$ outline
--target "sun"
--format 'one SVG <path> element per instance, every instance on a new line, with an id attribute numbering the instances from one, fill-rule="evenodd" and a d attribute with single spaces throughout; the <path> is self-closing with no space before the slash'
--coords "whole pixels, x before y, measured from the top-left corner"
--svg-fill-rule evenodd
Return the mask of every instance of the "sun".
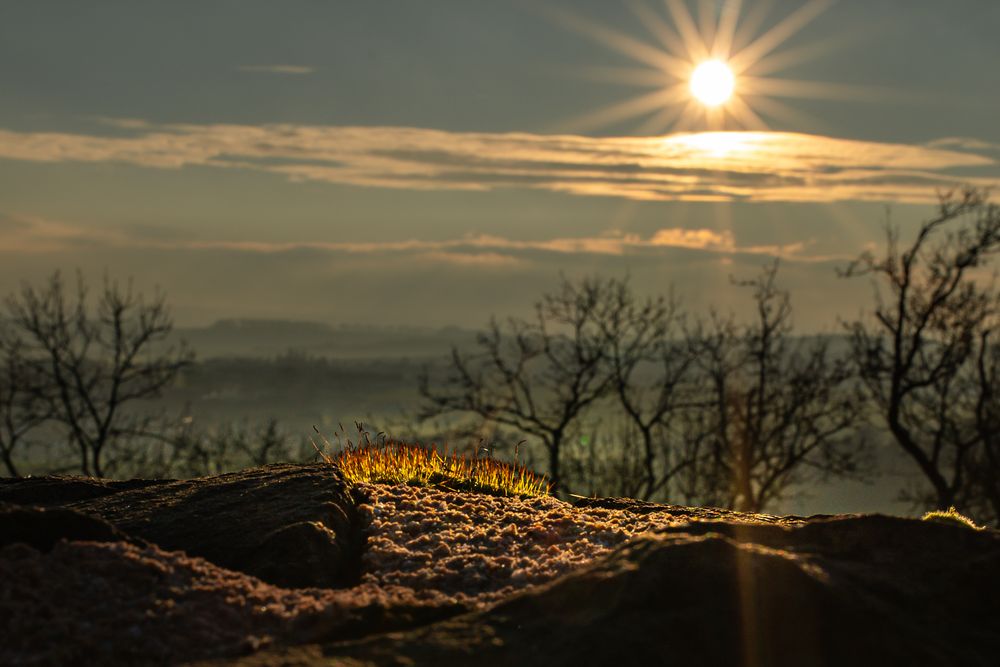
<path id="1" fill-rule="evenodd" d="M 835 0 L 803 0 L 788 14 L 771 15 L 776 7 L 787 8 L 791 3 L 776 3 L 771 0 L 659 0 L 666 12 L 648 7 L 649 0 L 629 0 L 625 4 L 654 39 L 654 43 L 569 11 L 551 9 L 546 13 L 559 24 L 592 39 L 634 61 L 636 66 L 589 67 L 585 72 L 588 77 L 616 84 L 636 85 L 651 90 L 559 124 L 561 131 L 587 132 L 643 117 L 648 118 L 632 131 L 644 134 L 676 131 L 769 130 L 772 122 L 800 127 L 814 127 L 822 123 L 787 104 L 780 98 L 841 99 L 872 99 L 874 91 L 863 86 L 774 78 L 774 74 L 798 65 L 829 50 L 840 40 L 829 38 L 789 46 L 789 40 L 834 4 Z"/>
<path id="2" fill-rule="evenodd" d="M 693 96 L 707 107 L 716 107 L 730 100 L 734 92 L 736 85 L 735 75 L 729 66 L 720 60 L 708 60 L 698 65 L 692 73 L 690 81 L 690 90 Z"/>

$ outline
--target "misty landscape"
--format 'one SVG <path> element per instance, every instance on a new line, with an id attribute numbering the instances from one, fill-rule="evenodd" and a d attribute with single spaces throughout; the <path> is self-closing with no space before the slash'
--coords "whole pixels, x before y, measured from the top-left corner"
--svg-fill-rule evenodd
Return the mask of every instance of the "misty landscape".
<path id="1" fill-rule="evenodd" d="M 1000 659 L 1000 98 L 1000 3 L 921 0 L 539 0 L 535 2 L 178 0 L 168 3 L 36 1 L 0 7 L 0 665 L 623 665 L 672 664 L 745 667 L 859 665 L 994 666 Z"/>
<path id="2" fill-rule="evenodd" d="M 445 370 L 452 350 L 474 351 L 477 332 L 456 327 L 440 328 L 340 326 L 276 320 L 223 320 L 203 328 L 176 328 L 165 338 L 164 345 L 188 344 L 195 358 L 159 396 L 135 402 L 134 413 L 154 416 L 155 436 L 180 436 L 193 433 L 222 437 L 229 444 L 217 443 L 196 462 L 171 457 L 175 445 L 136 438 L 116 444 L 119 450 L 152 449 L 163 455 L 155 461 L 139 461 L 125 453 L 109 461 L 117 476 L 155 476 L 227 472 L 260 462 L 319 460 L 313 445 L 338 433 L 354 437 L 358 421 L 371 433 L 381 432 L 473 454 L 486 444 L 501 458 L 510 458 L 517 433 L 475 425 L 471 434 L 467 420 L 456 427 L 440 420 L 419 418 L 426 404 L 419 391 L 419 377 L 429 369 Z M 901 491 L 919 483 L 919 476 L 898 471 L 905 463 L 875 419 L 857 425 L 850 437 L 866 441 L 865 462 L 869 467 L 855 479 L 812 479 L 768 509 L 803 515 L 825 511 L 916 511 L 916 505 L 901 498 Z M 24 475 L 76 470 L 70 447 L 44 425 L 39 430 L 56 436 L 47 442 L 37 436 L 20 445 L 17 470 Z M 574 432 L 577 459 L 586 455 L 597 442 L 604 457 L 613 457 L 617 434 L 601 426 L 621 416 L 615 406 L 607 401 L 584 414 Z M 846 335 L 793 340 L 794 347 L 826 346 L 844 355 L 850 343 Z M 595 493 L 594 483 L 621 485 L 624 479 L 584 480 L 573 491 Z M 656 383 L 655 373 L 648 367 L 643 381 Z"/>

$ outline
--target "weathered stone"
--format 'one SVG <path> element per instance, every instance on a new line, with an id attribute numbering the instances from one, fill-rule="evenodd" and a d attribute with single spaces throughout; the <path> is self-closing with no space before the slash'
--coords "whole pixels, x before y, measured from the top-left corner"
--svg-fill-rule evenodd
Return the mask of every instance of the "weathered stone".
<path id="1" fill-rule="evenodd" d="M 134 541 L 105 521 L 73 510 L 58 508 L 44 508 L 4 504 L 0 502 L 0 548 L 12 544 L 19 543 L 27 545 L 41 552 L 49 552 L 59 540 L 90 541 L 101 542 Z"/>
<path id="2" fill-rule="evenodd" d="M 344 589 L 288 589 L 276 587 L 177 551 L 163 551 L 152 545 L 136 546 L 124 542 L 59 541 L 45 554 L 21 542 L 0 547 L 0 665 L 126 665 L 177 664 L 192 660 L 245 655 L 271 645 L 298 645 L 323 640 L 361 638 L 376 632 L 406 629 L 429 624 L 467 610 L 454 605 L 421 603 L 409 595 L 392 595 L 370 584 Z"/>
<path id="3" fill-rule="evenodd" d="M 80 594 L 92 585 L 121 591 L 122 601 L 104 600 L 104 609 L 117 610 L 122 623 L 133 616 L 147 619 L 127 650 L 102 645 L 93 656 L 141 658 L 142 646 L 158 646 L 176 637 L 221 637 L 227 642 L 216 648 L 170 643 L 171 661 L 210 657 L 246 665 L 508 665 L 544 666 L 677 664 L 767 667 L 858 665 L 995 665 L 1000 654 L 1000 533 L 958 525 L 872 515 L 782 517 L 644 503 L 625 499 L 580 499 L 570 511 L 590 512 L 593 522 L 608 519 L 595 509 L 632 513 L 658 529 L 642 532 L 565 575 L 476 608 L 385 589 L 370 580 L 356 587 L 364 542 L 362 509 L 333 466 L 268 466 L 220 477 L 118 488 L 99 482 L 72 488 L 100 488 L 101 493 L 67 503 L 68 512 L 4 507 L 5 513 L 51 523 L 34 542 L 36 550 L 60 538 L 112 540 L 123 533 L 285 586 L 353 586 L 349 589 L 284 591 L 156 549 L 60 541 L 47 555 L 14 544 L 0 549 L 0 567 L 20 581 L 19 596 L 30 590 L 77 590 L 74 610 L 89 609 Z M 34 616 L 18 611 L 17 597 L 0 595 L 0 626 L 44 617 L 64 608 L 48 598 L 31 602 Z M 92 622 L 76 611 L 59 615 L 65 633 Z M 561 533 L 534 526 L 522 533 L 582 539 L 565 521 Z M 477 520 L 497 522 L 475 539 L 486 539 L 504 525 L 503 507 Z M 67 585 L 53 587 L 45 575 L 49 563 L 60 568 Z M 26 643 L 10 655 L 30 662 L 35 643 Z M 79 523 L 76 511 L 102 518 L 91 524 Z M 443 518 L 461 505 L 435 504 Z M 54 497 L 65 498 L 58 482 L 48 481 Z M 158 590 L 156 600 L 148 601 L 135 591 Z M 398 529 L 408 536 L 417 524 L 410 519 Z M 86 644 L 62 654 L 78 660 Z M 17 493 L 17 482 L 6 482 L 3 493 Z"/>
<path id="4" fill-rule="evenodd" d="M 17 478 L 0 478 L 0 502 L 5 502 L 24 505 L 54 506 L 106 496 L 125 491 L 168 483 L 173 480 L 113 480 L 72 476 L 54 475 L 50 476 Z"/>
<path id="5" fill-rule="evenodd" d="M 755 514 L 710 507 L 690 507 L 655 503 L 628 498 L 609 497 L 607 498 L 578 498 L 572 503 L 574 507 L 621 510 L 640 515 L 655 513 L 664 513 L 680 519 L 688 519 L 694 521 L 716 521 L 723 520 L 744 523 L 778 523 L 789 525 L 797 521 L 804 521 L 805 517 L 789 516 L 777 516 L 765 514 Z M 821 518 L 828 515 L 821 515 L 813 518 Z"/>
<path id="6" fill-rule="evenodd" d="M 298 664 L 389 664 L 566 666 L 663 664 L 792 666 L 815 665 L 994 665 L 1000 650 L 1000 534 L 879 516 L 820 519 L 798 527 L 706 522 L 639 536 L 594 565 L 489 608 L 409 632 L 325 645 L 320 656 L 313 647 L 276 649 L 243 659 L 245 665 Z"/>
<path id="7" fill-rule="evenodd" d="M 5 484 L 7 500 L 25 497 L 52 505 L 73 498 L 65 507 L 105 520 L 127 534 L 147 540 L 164 549 L 182 551 L 279 586 L 340 588 L 356 584 L 359 574 L 362 539 L 360 521 L 348 489 L 336 468 L 325 464 L 311 465 L 272 465 L 219 476 L 157 483 L 136 481 L 124 484 L 75 478 L 41 478 L 9 481 Z M 40 500 L 43 489 L 50 495 Z"/>

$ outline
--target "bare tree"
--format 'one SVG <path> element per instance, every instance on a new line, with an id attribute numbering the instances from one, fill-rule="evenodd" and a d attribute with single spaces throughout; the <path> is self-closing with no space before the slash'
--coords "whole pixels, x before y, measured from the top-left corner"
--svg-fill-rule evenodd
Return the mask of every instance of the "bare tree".
<path id="1" fill-rule="evenodd" d="M 898 228 L 886 225 L 887 247 L 884 258 L 865 254 L 840 273 L 847 277 L 867 275 L 873 278 L 876 301 L 873 320 L 845 323 L 852 340 L 853 355 L 863 382 L 895 442 L 913 460 L 931 488 L 929 496 L 917 499 L 941 508 L 970 503 L 983 483 L 982 470 L 972 465 L 988 465 L 996 445 L 984 447 L 996 425 L 995 363 L 989 339 L 997 311 L 997 296 L 992 286 L 977 282 L 976 270 L 1000 249 L 1000 208 L 988 202 L 987 193 L 972 188 L 942 195 L 936 216 L 922 223 L 912 244 L 900 250 Z M 970 470 L 980 481 L 970 480 Z"/>
<path id="2" fill-rule="evenodd" d="M 172 346 L 165 344 L 173 324 L 163 296 L 158 293 L 149 301 L 134 292 L 131 281 L 125 288 L 107 278 L 93 312 L 89 307 L 87 288 L 82 276 L 78 273 L 75 292 L 69 294 L 60 273 L 56 271 L 44 288 L 38 290 L 27 284 L 6 299 L 6 309 L 14 336 L 32 370 L 45 386 L 53 419 L 66 429 L 69 441 L 78 452 L 81 473 L 100 476 L 104 474 L 103 457 L 110 443 L 142 435 L 150 421 L 129 408 L 138 401 L 158 396 L 194 358 L 184 345 Z"/>
<path id="3" fill-rule="evenodd" d="M 690 347 L 682 337 L 683 317 L 678 300 L 672 295 L 640 300 L 635 297 L 627 280 L 610 279 L 602 286 L 591 284 L 590 289 L 599 290 L 602 297 L 592 315 L 596 327 L 603 332 L 611 378 L 612 391 L 628 423 L 621 431 L 622 444 L 631 447 L 636 437 L 642 454 L 641 485 L 633 495 L 647 500 L 666 489 L 672 479 L 692 461 L 682 453 L 688 451 L 676 443 L 674 417 L 690 403 L 684 384 L 690 377 L 693 361 Z"/>
<path id="4" fill-rule="evenodd" d="M 141 438 L 148 443 L 145 447 L 136 447 L 132 441 L 119 452 L 118 467 L 133 475 L 159 477 L 190 477 L 214 474 L 240 469 L 248 465 L 260 466 L 277 462 L 304 458 L 294 451 L 290 437 L 280 426 L 278 420 L 272 417 L 260 423 L 243 423 L 225 422 L 205 427 L 198 424 L 192 416 L 188 415 L 179 419 L 165 420 L 161 427 Z"/>
<path id="5" fill-rule="evenodd" d="M 969 459 L 967 468 L 969 472 L 967 488 L 962 501 L 980 521 L 988 521 L 1000 526 L 1000 346 L 989 338 L 998 331 L 995 317 L 990 325 L 982 327 L 979 337 L 979 348 L 975 363 L 976 385 L 974 412 L 976 429 L 981 439 L 981 446 Z"/>
<path id="6" fill-rule="evenodd" d="M 562 451 L 568 434 L 585 409 L 607 393 L 611 381 L 605 369 L 604 334 L 593 324 L 593 316 L 605 297 L 604 286 L 597 281 L 584 280 L 579 287 L 565 279 L 557 292 L 544 295 L 537 307 L 534 321 L 511 319 L 502 327 L 494 318 L 487 329 L 477 337 L 478 352 L 466 355 L 453 348 L 450 366 L 444 378 L 432 381 L 426 368 L 419 379 L 419 391 L 428 404 L 420 416 L 426 418 L 448 413 L 474 414 L 487 421 L 514 428 L 521 433 L 538 437 L 545 447 L 548 457 L 548 472 L 555 489 L 563 483 L 560 466 Z"/>
<path id="7" fill-rule="evenodd" d="M 833 358 L 825 340 L 792 339 L 790 296 L 776 285 L 777 261 L 754 280 L 737 284 L 752 289 L 756 312 L 755 321 L 739 327 L 731 316 L 724 317 L 714 313 L 708 321 L 700 323 L 691 334 L 699 372 L 703 381 L 702 403 L 689 414 L 689 446 L 701 448 L 680 482 L 686 493 L 705 503 L 758 512 L 785 496 L 793 486 L 817 475 L 855 475 L 860 448 L 854 428 L 860 419 L 856 393 L 850 390 L 851 370 L 846 359 Z"/>
<path id="8" fill-rule="evenodd" d="M 0 371 L 0 457 L 10 476 L 19 476 L 19 470 L 16 464 L 15 452 L 25 441 L 27 436 L 51 417 L 50 405 L 44 394 L 45 389 L 33 367 L 24 357 L 22 344 L 4 331 L 0 333 L 0 351 L 2 367 Z"/>
<path id="9" fill-rule="evenodd" d="M 247 458 L 254 466 L 260 466 L 289 459 L 292 454 L 290 441 L 287 433 L 283 432 L 276 418 L 272 417 L 253 428 L 245 427 L 233 430 L 233 446 Z"/>

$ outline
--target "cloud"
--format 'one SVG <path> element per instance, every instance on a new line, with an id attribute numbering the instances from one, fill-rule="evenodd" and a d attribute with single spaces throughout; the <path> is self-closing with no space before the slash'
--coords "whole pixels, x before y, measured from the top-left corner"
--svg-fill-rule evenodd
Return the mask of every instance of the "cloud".
<path id="1" fill-rule="evenodd" d="M 130 120 L 130 136 L 103 136 L 61 133 L 26 133 L 0 130 L 0 158 L 46 162 L 107 162 L 168 169 L 197 166 L 270 172 L 292 180 L 416 190 L 492 190 L 502 188 L 528 188 L 584 196 L 598 196 L 653 201 L 767 201 L 800 202 L 867 201 L 933 204 L 937 191 L 965 183 L 988 187 L 1000 184 L 997 162 L 968 143 L 921 146 L 840 139 L 814 135 L 774 132 L 685 133 L 658 137 L 595 137 L 517 133 L 468 133 L 404 127 L 359 127 L 284 125 L 156 125 Z M 967 175 L 974 168 L 980 175 Z"/>
<path id="2" fill-rule="evenodd" d="M 524 240 L 482 235 L 436 240 L 409 240 L 381 243 L 255 243 L 162 238 L 130 227 L 98 228 L 93 222 L 53 221 L 35 217 L 30 229 L 13 237 L 0 235 L 0 284 L 42 283 L 55 268 L 84 271 L 94 285 L 110 266 L 114 278 L 134 278 L 139 290 L 162 287 L 179 322 L 210 322 L 222 317 L 270 317 L 379 323 L 396 322 L 438 326 L 448 324 L 482 325 L 493 315 L 530 317 L 538 295 L 558 287 L 558 276 L 631 275 L 639 294 L 661 293 L 672 282 L 695 313 L 711 306 L 721 309 L 745 307 L 748 296 L 732 288 L 729 276 L 750 277 L 771 261 L 764 248 L 744 246 L 727 231 L 667 228 L 648 234 Z M 859 302 L 870 297 L 868 282 L 837 280 L 832 267 L 855 257 L 823 258 L 810 253 L 811 246 L 803 250 L 784 249 L 781 284 L 795 291 L 796 323 L 810 329 L 834 324 L 832 313 L 854 313 Z"/>
<path id="3" fill-rule="evenodd" d="M 316 71 L 314 67 L 294 65 L 279 65 L 243 65 L 237 68 L 241 71 L 257 73 L 267 73 L 293 75 L 305 75 L 310 74 Z"/>
<path id="4" fill-rule="evenodd" d="M 472 253 L 445 251 L 435 251 L 420 254 L 415 257 L 418 261 L 434 264 L 447 264 L 459 266 L 491 268 L 510 268 L 520 266 L 525 262 L 519 258 L 494 252 Z"/>
<path id="5" fill-rule="evenodd" d="M 965 150 L 993 150 L 1000 149 L 1000 145 L 994 144 L 973 138 L 965 137 L 945 137 L 930 142 L 926 145 L 933 148 L 955 148 Z"/>
<path id="6" fill-rule="evenodd" d="M 160 228 L 141 225 L 103 229 L 86 228 L 38 217 L 17 217 L 17 226 L 4 227 L 0 215 L 0 238 L 5 249 L 26 253 L 44 253 L 78 249 L 84 246 L 128 251 L 149 250 L 197 252 L 218 251 L 247 255 L 329 254 L 390 261 L 394 263 L 432 264 L 499 269 L 517 268 L 533 262 L 545 263 L 558 256 L 658 257 L 680 249 L 704 254 L 782 257 L 790 260 L 808 263 L 846 258 L 809 255 L 806 243 L 799 242 L 785 245 L 739 246 L 731 232 L 707 229 L 661 228 L 647 238 L 634 234 L 617 233 L 593 237 L 561 237 L 537 240 L 520 240 L 485 234 L 471 234 L 460 238 L 437 240 L 406 240 L 371 242 L 282 242 L 186 239 L 175 233 L 163 233 Z"/>
<path id="7" fill-rule="evenodd" d="M 731 232 L 726 231 L 722 233 L 707 229 L 699 229 L 695 230 L 676 228 L 662 229 L 655 233 L 650 240 L 650 244 L 656 246 L 665 246 L 704 249 L 717 249 L 732 250 L 735 246 L 735 241 Z"/>
<path id="8" fill-rule="evenodd" d="M 30 220 L 18 215 L 0 212 L 0 235 L 12 232 L 22 232 L 30 229 L 32 225 Z"/>
<path id="9" fill-rule="evenodd" d="M 130 244 L 130 238 L 127 234 L 111 231 L 89 229 L 32 215 L 12 214 L 4 215 L 0 213 L 0 246 L 5 251 L 21 253 L 43 253 L 87 247 L 122 247 Z"/>

